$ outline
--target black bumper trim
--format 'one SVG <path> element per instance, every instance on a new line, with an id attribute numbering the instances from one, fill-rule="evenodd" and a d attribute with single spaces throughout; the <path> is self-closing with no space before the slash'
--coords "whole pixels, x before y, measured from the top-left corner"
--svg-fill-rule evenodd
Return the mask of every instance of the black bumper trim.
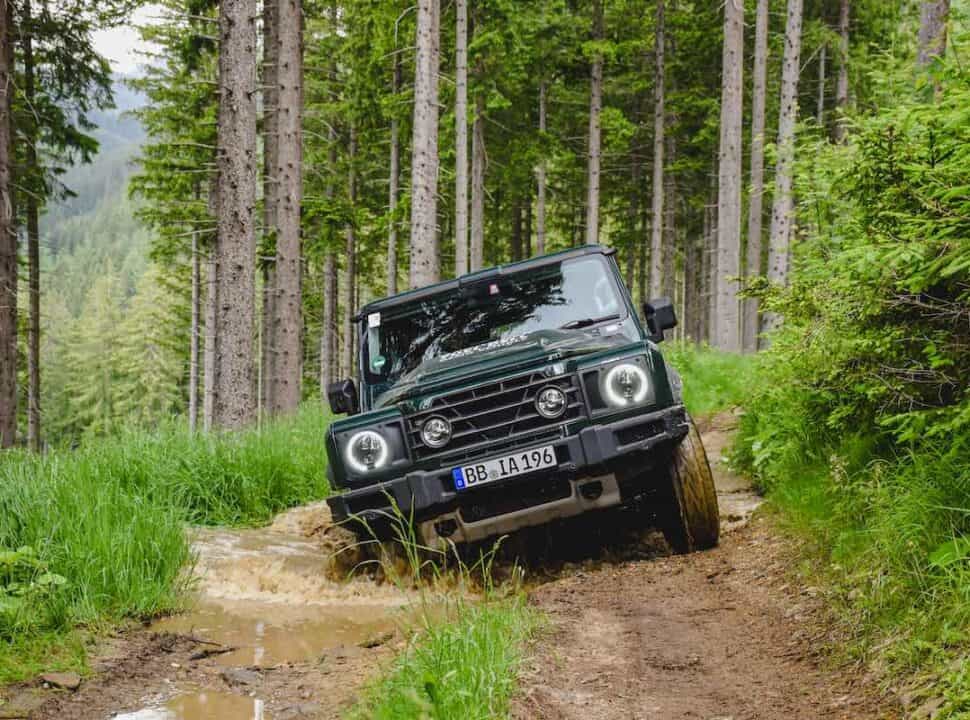
<path id="1" fill-rule="evenodd" d="M 607 473 L 629 468 L 629 461 L 635 456 L 681 440 L 687 434 L 689 427 L 685 409 L 681 404 L 662 410 L 609 423 L 589 426 L 575 435 L 552 441 L 546 440 L 536 445 L 554 445 L 559 458 L 569 457 L 555 468 L 544 472 L 564 474 L 571 478 Z M 404 516 L 420 520 L 452 510 L 457 506 L 460 495 L 451 485 L 450 468 L 430 471 L 414 471 L 401 477 L 334 495 L 327 499 L 335 520 L 341 521 L 354 516 L 369 522 L 379 522 L 387 518 L 392 510 L 392 500 Z M 646 436 L 641 438 L 637 434 L 638 428 L 647 428 Z M 633 440 L 621 444 L 621 439 L 633 436 Z M 529 449 L 523 446 L 514 451 Z M 505 482 L 514 483 L 517 477 Z"/>

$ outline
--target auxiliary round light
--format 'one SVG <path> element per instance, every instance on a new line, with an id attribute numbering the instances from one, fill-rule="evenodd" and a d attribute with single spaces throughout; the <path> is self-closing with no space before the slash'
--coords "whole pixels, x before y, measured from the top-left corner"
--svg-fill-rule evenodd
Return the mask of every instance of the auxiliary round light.
<path id="1" fill-rule="evenodd" d="M 553 386 L 549 386 L 540 390 L 535 399 L 535 406 L 538 413 L 543 417 L 547 419 L 554 419 L 560 417 L 565 411 L 567 407 L 567 399 L 565 394 L 559 387 Z"/>
<path id="2" fill-rule="evenodd" d="M 377 432 L 370 430 L 364 430 L 353 435 L 347 443 L 345 451 L 345 459 L 349 467 L 356 472 L 365 473 L 380 469 L 386 465 L 389 457 L 389 449 L 387 441 Z"/>
<path id="3" fill-rule="evenodd" d="M 603 383 L 603 393 L 609 404 L 615 407 L 623 407 L 642 402 L 646 398 L 649 388 L 648 379 L 645 372 L 640 366 L 630 363 L 622 363 L 609 369 L 605 375 Z"/>
<path id="4" fill-rule="evenodd" d="M 432 416 L 426 420 L 422 426 L 421 433 L 422 441 L 429 447 L 435 449 L 443 447 L 450 441 L 452 434 L 452 430 L 450 422 L 442 416 Z"/>

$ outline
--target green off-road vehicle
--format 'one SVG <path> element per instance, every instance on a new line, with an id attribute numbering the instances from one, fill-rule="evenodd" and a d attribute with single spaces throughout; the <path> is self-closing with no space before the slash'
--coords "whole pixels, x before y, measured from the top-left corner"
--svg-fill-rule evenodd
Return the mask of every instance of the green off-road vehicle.
<path id="1" fill-rule="evenodd" d="M 657 345 L 677 320 L 667 298 L 645 303 L 640 319 L 610 249 L 592 245 L 490 269 L 369 303 L 359 314 L 359 386 L 349 378 L 328 387 L 332 411 L 350 415 L 331 424 L 327 438 L 330 481 L 345 492 L 329 498 L 334 517 L 375 533 L 390 532 L 389 517 L 408 518 L 419 540 L 431 546 L 476 541 L 567 517 L 624 506 L 658 525 L 675 551 L 688 552 L 717 545 L 719 526 L 716 492 L 701 439 L 682 403 L 679 377 L 665 362 Z"/>

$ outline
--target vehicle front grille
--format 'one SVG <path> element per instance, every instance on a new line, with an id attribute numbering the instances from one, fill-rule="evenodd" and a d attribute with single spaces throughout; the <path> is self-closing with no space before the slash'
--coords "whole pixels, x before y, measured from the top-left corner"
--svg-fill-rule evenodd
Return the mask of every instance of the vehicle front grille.
<path id="1" fill-rule="evenodd" d="M 429 406 L 407 417 L 409 441 L 416 461 L 434 457 L 459 462 L 467 458 L 505 449 L 510 450 L 546 439 L 552 440 L 561 436 L 560 426 L 581 417 L 584 411 L 581 394 L 572 374 L 549 376 L 539 371 L 480 385 L 435 398 Z M 534 402 L 539 390 L 552 385 L 559 386 L 567 395 L 567 408 L 561 417 L 551 420 L 542 417 L 535 408 Z M 445 418 L 452 424 L 452 438 L 445 447 L 437 449 L 426 446 L 421 437 L 421 426 L 431 415 Z"/>

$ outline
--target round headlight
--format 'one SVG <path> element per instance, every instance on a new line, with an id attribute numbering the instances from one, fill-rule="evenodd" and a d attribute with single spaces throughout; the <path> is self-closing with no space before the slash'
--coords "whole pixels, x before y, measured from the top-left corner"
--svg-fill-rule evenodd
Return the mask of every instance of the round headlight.
<path id="1" fill-rule="evenodd" d="M 445 446 L 451 438 L 452 430 L 451 426 L 447 419 L 439 416 L 432 416 L 424 422 L 421 432 L 422 441 L 430 448 L 437 449 Z"/>
<path id="2" fill-rule="evenodd" d="M 567 405 L 566 395 L 559 387 L 549 386 L 540 390 L 535 399 L 535 406 L 539 414 L 546 419 L 554 419 L 559 417 L 565 412 Z"/>
<path id="3" fill-rule="evenodd" d="M 603 382 L 603 393 L 606 400 L 614 407 L 622 407 L 642 402 L 646 398 L 649 388 L 647 375 L 643 369 L 637 365 L 629 363 L 622 363 L 609 369 L 605 375 Z"/>
<path id="4" fill-rule="evenodd" d="M 364 430 L 353 435 L 347 443 L 345 451 L 345 459 L 349 467 L 356 472 L 364 473 L 379 469 L 386 465 L 389 455 L 389 449 L 387 441 L 377 432 L 370 430 Z"/>

